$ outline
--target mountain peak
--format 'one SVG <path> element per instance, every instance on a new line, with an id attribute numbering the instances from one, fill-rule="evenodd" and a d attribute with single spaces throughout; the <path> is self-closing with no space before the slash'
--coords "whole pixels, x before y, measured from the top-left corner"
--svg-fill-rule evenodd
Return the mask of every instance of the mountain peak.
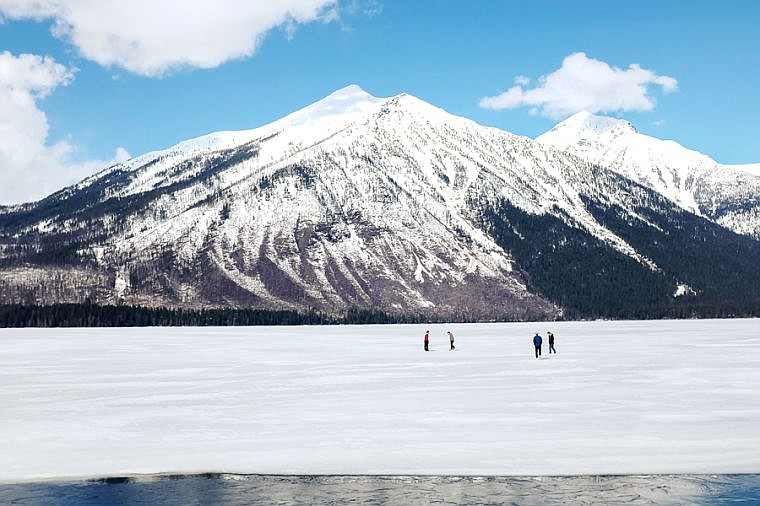
<path id="1" fill-rule="evenodd" d="M 312 123 L 327 117 L 352 115 L 366 112 L 375 105 L 384 101 L 385 99 L 372 96 L 357 85 L 351 84 L 334 92 L 322 99 L 287 116 L 281 120 L 290 126 Z"/>
<path id="2" fill-rule="evenodd" d="M 364 91 L 359 85 L 353 84 L 349 85 L 337 90 L 316 103 L 325 102 L 333 103 L 338 102 L 352 102 L 368 100 L 381 100 Z"/>
<path id="3" fill-rule="evenodd" d="M 626 120 L 605 116 L 600 116 L 592 114 L 587 111 L 581 111 L 571 116 L 558 124 L 547 132 L 535 139 L 546 144 L 562 146 L 568 146 L 591 141 L 600 137 L 613 137 L 638 132 L 634 126 Z"/>
<path id="4" fill-rule="evenodd" d="M 581 111 L 571 116 L 557 126 L 565 125 L 568 127 L 591 132 L 601 135 L 615 130 L 628 131 L 637 133 L 636 128 L 629 122 L 625 120 L 606 116 L 601 116 L 592 114 L 587 111 Z"/>

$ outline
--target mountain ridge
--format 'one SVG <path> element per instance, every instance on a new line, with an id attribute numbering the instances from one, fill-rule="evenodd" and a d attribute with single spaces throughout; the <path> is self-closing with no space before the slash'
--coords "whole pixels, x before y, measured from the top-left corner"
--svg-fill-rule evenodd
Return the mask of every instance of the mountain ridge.
<path id="1" fill-rule="evenodd" d="M 596 116 L 583 112 L 573 116 L 536 138 L 539 142 L 569 151 L 590 162 L 607 167 L 662 194 L 688 211 L 704 216 L 736 232 L 760 238 L 760 172 L 756 164 L 738 165 L 724 165 L 699 152 L 684 147 L 674 141 L 664 140 L 638 133 L 632 125 L 625 121 Z M 618 123 L 614 128 L 593 129 L 584 127 L 590 122 L 598 122 L 609 125 L 613 121 Z"/>
<path id="2" fill-rule="evenodd" d="M 353 84 L 279 120 L 252 130 L 210 134 L 128 160 L 36 203 L 0 213 L 0 286 L 5 302 L 53 303 L 82 301 L 177 307 L 240 307 L 345 310 L 352 307 L 494 319 L 552 318 L 605 312 L 597 298 L 614 298 L 623 279 L 634 288 L 630 302 L 609 305 L 618 313 L 634 307 L 665 305 L 689 299 L 717 300 L 715 280 L 692 271 L 639 237 L 654 232 L 658 242 L 677 235 L 681 244 L 723 235 L 715 221 L 700 212 L 689 214 L 682 202 L 572 149 L 479 125 L 406 94 L 376 99 Z M 592 123 L 598 136 L 624 127 L 627 135 L 638 135 L 630 124 L 578 117 Z M 740 235 L 735 247 L 755 259 L 757 241 Z M 52 272 L 59 283 L 45 290 L 35 289 Z M 562 272 L 563 253 L 574 266 L 574 273 Z M 692 227 L 692 239 L 675 233 L 679 228 Z M 715 243 L 716 259 L 727 254 Z M 66 283 L 67 272 L 78 281 Z"/>

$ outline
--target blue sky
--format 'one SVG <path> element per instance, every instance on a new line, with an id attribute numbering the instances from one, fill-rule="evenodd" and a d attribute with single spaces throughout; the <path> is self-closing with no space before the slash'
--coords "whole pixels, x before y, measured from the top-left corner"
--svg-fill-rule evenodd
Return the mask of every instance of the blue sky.
<path id="1" fill-rule="evenodd" d="M 538 136 L 581 105 L 595 112 L 628 119 L 643 133 L 676 141 L 725 163 L 760 163 L 760 1 L 643 1 L 375 0 L 281 0 L 277 2 L 232 0 L 134 0 L 130 2 L 99 0 L 0 0 L 0 204 L 39 198 L 119 160 L 217 130 L 247 129 L 263 125 L 353 83 L 380 97 L 407 92 L 455 114 L 522 135 Z"/>

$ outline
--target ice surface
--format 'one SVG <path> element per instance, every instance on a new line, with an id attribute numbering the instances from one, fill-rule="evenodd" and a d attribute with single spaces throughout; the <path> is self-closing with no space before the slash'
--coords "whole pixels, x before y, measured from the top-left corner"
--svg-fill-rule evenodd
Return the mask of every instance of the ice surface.
<path id="1" fill-rule="evenodd" d="M 760 321 L 742 320 L 298 327 L 78 329 L 5 329 L 0 332 L 0 481 L 142 473 L 206 471 L 289 474 L 405 474 L 536 475 L 650 473 L 757 473 L 760 469 L 760 392 L 756 385 L 760 371 Z M 532 335 L 554 331 L 558 354 L 533 359 Z M 455 332 L 457 350 L 449 353 L 445 330 Z M 422 351 L 422 336 L 430 328 L 432 353 Z"/>

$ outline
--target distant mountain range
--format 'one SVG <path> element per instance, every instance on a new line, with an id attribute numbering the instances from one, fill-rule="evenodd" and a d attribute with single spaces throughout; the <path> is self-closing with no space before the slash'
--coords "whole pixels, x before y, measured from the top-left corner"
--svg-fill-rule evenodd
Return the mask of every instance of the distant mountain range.
<path id="1" fill-rule="evenodd" d="M 641 135 L 626 121 L 578 113 L 534 140 L 477 124 L 405 94 L 385 99 L 374 98 L 356 86 L 350 86 L 275 122 L 253 130 L 214 133 L 120 163 L 38 202 L 0 209 L 0 303 L 47 304 L 69 302 L 196 308 L 215 307 L 344 311 L 350 308 L 370 308 L 388 312 L 486 320 L 573 317 L 621 317 L 759 314 L 760 302 L 760 165 L 725 166 L 675 143 Z"/>

